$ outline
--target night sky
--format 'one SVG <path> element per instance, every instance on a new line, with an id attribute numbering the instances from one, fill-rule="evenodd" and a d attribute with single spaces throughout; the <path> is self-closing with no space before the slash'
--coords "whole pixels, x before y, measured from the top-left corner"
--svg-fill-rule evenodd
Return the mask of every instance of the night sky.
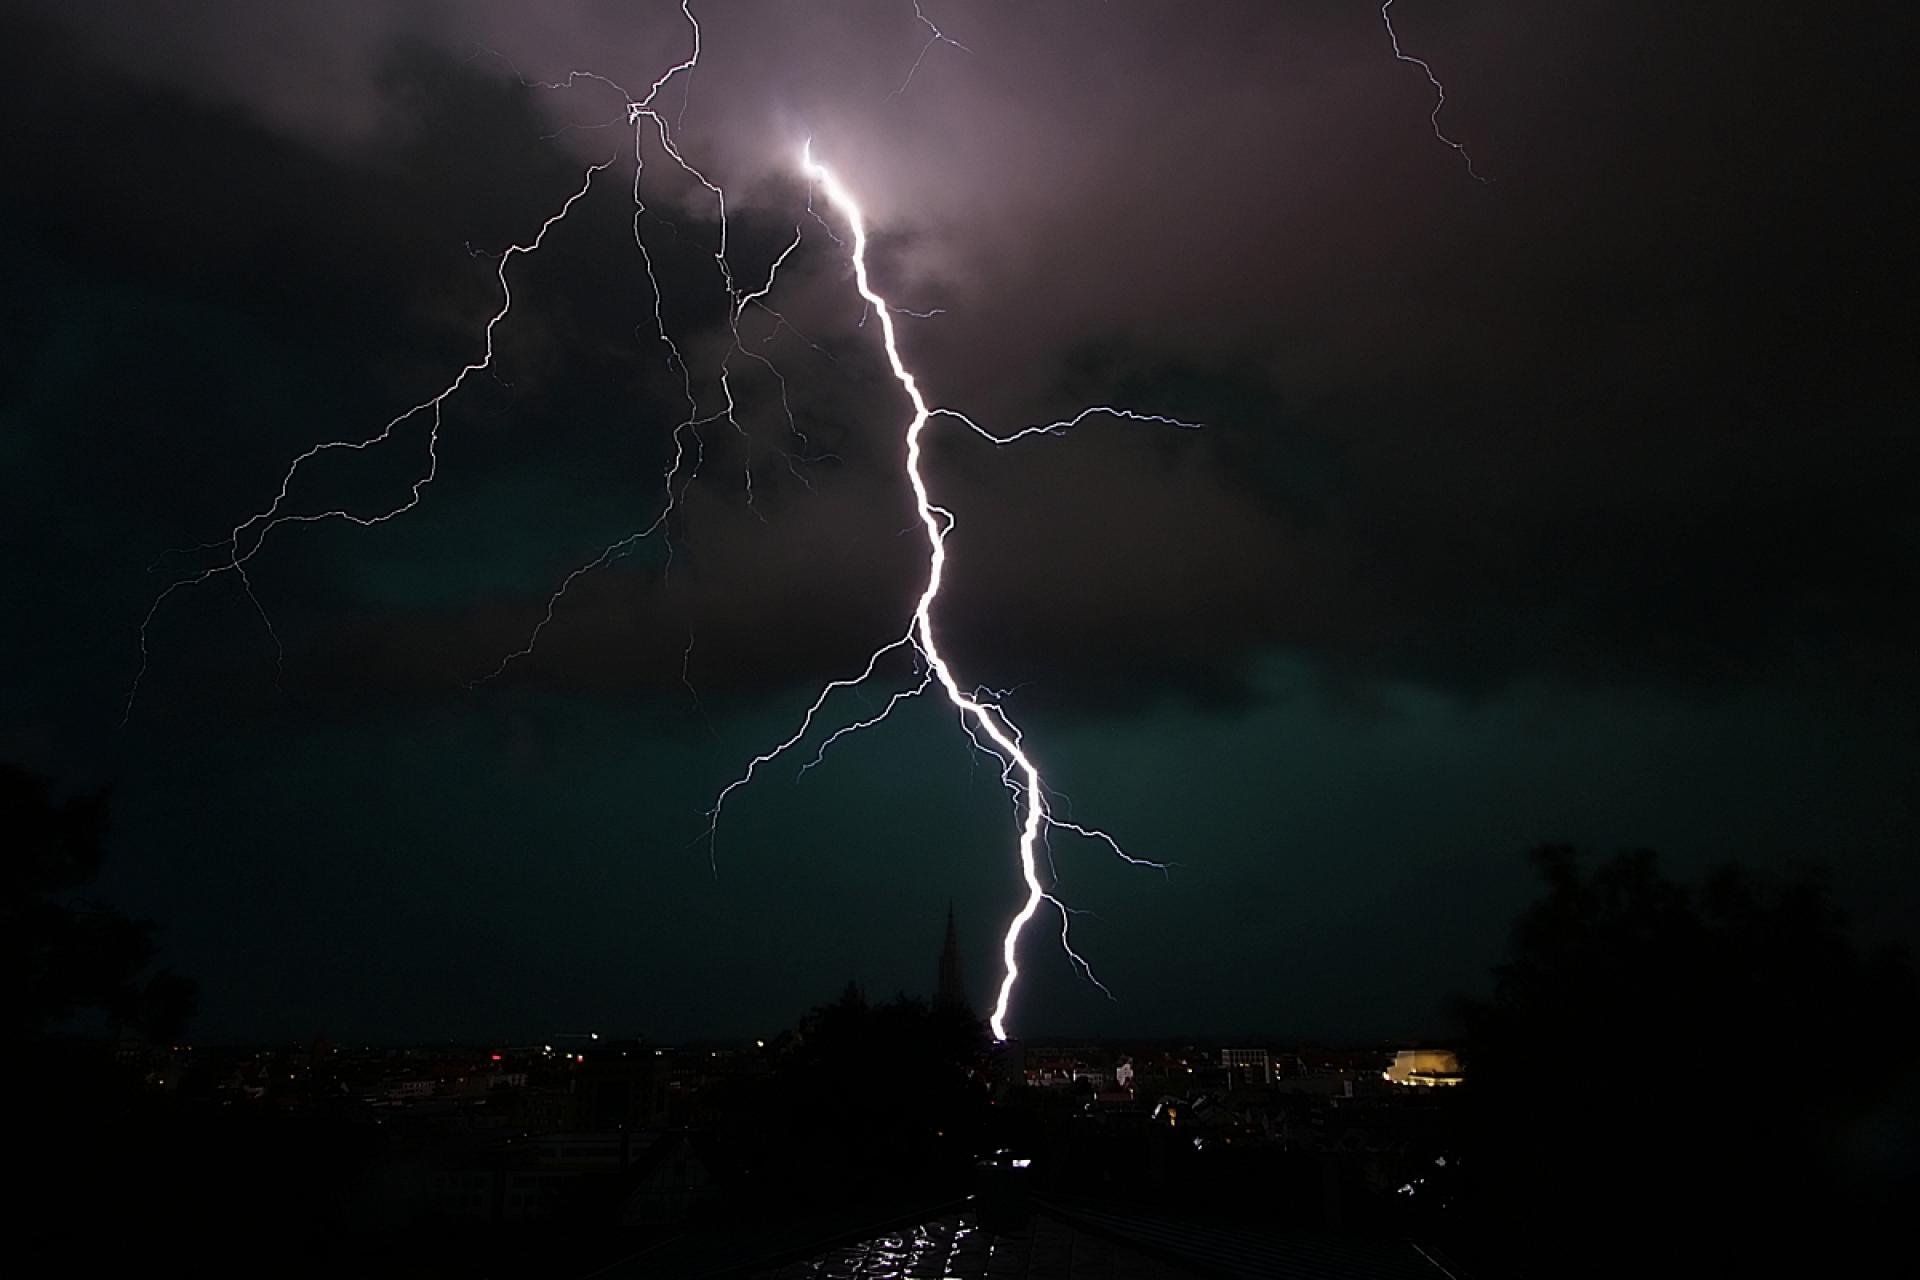
<path id="1" fill-rule="evenodd" d="M 707 414 L 728 343 L 711 199 L 649 148 L 638 224 L 622 95 L 525 87 L 585 67 L 639 91 L 688 52 L 688 26 L 670 2 L 15 3 L 0 18 L 9 72 L 0 82 L 0 527 L 7 548 L 0 753 L 72 788 L 114 786 L 112 853 L 97 894 L 161 924 L 165 962 L 200 980 L 202 1038 L 766 1034 L 857 978 L 871 993 L 928 992 L 949 898 L 981 1004 L 1019 891 L 1008 798 L 935 697 L 836 747 L 799 785 L 780 767 L 731 797 L 709 864 L 705 810 L 750 757 L 786 737 L 818 687 L 903 630 L 925 568 L 900 461 L 906 407 L 796 164 L 806 136 L 867 208 L 877 286 L 903 307 L 904 350 L 931 398 L 1005 431 L 1105 402 L 1205 423 L 1197 432 L 1103 419 L 998 451 L 950 422 L 930 429 L 929 474 L 959 521 L 939 621 L 962 678 L 998 687 L 1073 814 L 1176 866 L 1166 878 L 1071 840 L 1054 850 L 1079 945 L 1118 999 L 1080 982 L 1037 921 L 1012 1026 L 1021 1035 L 1240 1033 L 1357 1038 L 1445 1031 L 1449 993 L 1478 989 L 1532 883 L 1522 853 L 1541 841 L 1660 849 L 1673 870 L 1822 863 L 1864 939 L 1911 937 L 1920 909 L 1915 843 L 1914 202 L 1905 190 L 1907 48 L 1872 6 L 1402 0 L 1394 25 L 1448 86 L 1442 121 L 1488 184 L 1431 132 L 1432 87 L 1393 53 L 1373 3 L 928 3 L 955 47 L 927 42 L 906 0 L 703 4 L 701 65 L 662 96 L 684 154 L 729 193 L 731 267 L 751 287 L 799 232 L 803 238 L 742 338 L 784 373 L 800 441 L 763 366 L 734 357 L 740 428 L 704 427 L 705 459 L 669 530 L 571 589 L 531 656 L 468 689 L 524 641 L 567 572 L 655 520 L 683 402 L 658 338 L 636 224 Z M 364 439 L 479 357 L 497 261 L 613 159 L 536 255 L 516 257 L 494 365 L 446 402 L 434 481 L 391 523 L 283 526 L 247 568 L 285 659 L 231 572 L 171 596 L 154 616 L 141 693 L 121 726 L 153 597 L 271 497 L 292 457 L 323 439 Z M 380 513 L 403 501 L 428 462 L 424 416 L 375 449 L 330 453 L 295 477 L 287 510 Z M 839 714 L 867 715 L 911 673 L 894 665 Z"/>

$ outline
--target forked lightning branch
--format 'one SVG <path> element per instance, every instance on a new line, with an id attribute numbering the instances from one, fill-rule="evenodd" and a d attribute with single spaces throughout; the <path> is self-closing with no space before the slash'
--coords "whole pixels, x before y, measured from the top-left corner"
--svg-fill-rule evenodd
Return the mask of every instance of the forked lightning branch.
<path id="1" fill-rule="evenodd" d="M 832 695 L 870 679 L 887 655 L 911 650 L 922 673 L 917 685 L 893 693 L 879 714 L 837 726 L 820 744 L 809 770 L 838 738 L 881 722 L 900 703 L 938 685 L 975 747 L 996 760 L 1016 813 L 1020 905 L 1006 926 L 1001 949 L 1003 972 L 989 1021 L 995 1038 L 1004 1039 L 1020 972 L 1019 950 L 1024 931 L 1044 907 L 1058 913 L 1058 942 L 1075 971 L 1106 992 L 1069 939 L 1072 912 L 1040 872 L 1040 854 L 1049 836 L 1059 831 L 1103 846 L 1129 865 L 1165 870 L 1165 865 L 1129 855 L 1107 832 L 1055 816 L 1049 786 L 999 696 L 979 686 L 969 693 L 942 652 L 936 618 L 956 516 L 936 501 L 924 465 L 924 434 L 935 419 L 947 420 L 1001 446 L 1035 435 L 1059 435 L 1094 417 L 1191 429 L 1196 423 L 1105 405 L 1091 406 L 1068 418 L 998 434 L 958 410 L 930 407 L 900 350 L 894 317 L 904 314 L 875 289 L 868 271 L 868 230 L 858 201 L 827 166 L 814 158 L 810 142 L 796 160 L 809 185 L 808 210 L 834 244 L 848 251 L 857 292 L 875 318 L 888 366 L 909 408 L 904 433 L 905 474 L 927 550 L 926 579 L 899 636 L 872 653 L 856 676 L 830 681 L 819 692 L 792 736 L 752 760 L 717 796 L 707 814 L 707 843 L 712 857 L 725 802 L 763 767 L 794 749 L 815 730 Z M 668 539 L 677 502 L 694 479 L 705 452 L 701 429 L 722 425 L 752 442 L 738 418 L 731 376 L 733 359 L 751 359 L 774 374 L 789 431 L 801 442 L 784 378 L 763 352 L 741 341 L 740 318 L 752 307 L 785 322 L 769 303 L 781 267 L 800 245 L 803 218 L 796 218 L 794 238 L 754 288 L 740 284 L 728 255 L 727 195 L 722 187 L 686 157 L 675 136 L 676 125 L 657 104 L 668 85 L 699 67 L 701 32 L 688 0 L 681 0 L 692 50 L 634 96 L 600 73 L 575 70 L 559 81 L 522 83 L 542 90 L 592 89 L 620 94 L 619 121 L 633 130 L 633 238 L 650 284 L 655 335 L 683 394 L 687 414 L 670 429 L 661 505 L 648 519 L 564 576 L 524 643 L 473 684 L 483 684 L 517 659 L 528 658 L 578 578 L 609 565 L 652 536 Z M 418 507 L 436 477 L 445 403 L 496 360 L 496 333 L 509 318 L 513 302 L 510 266 L 537 251 L 614 160 L 587 165 L 581 184 L 525 243 L 512 245 L 497 257 L 498 306 L 486 322 L 477 351 L 442 388 L 366 435 L 321 441 L 294 457 L 270 501 L 219 539 L 178 553 L 209 558 L 158 592 L 139 628 L 140 665 L 125 705 L 130 716 L 150 663 L 149 631 L 157 612 L 177 592 L 232 574 L 279 650 L 280 639 L 246 569 L 281 527 L 337 521 L 372 527 Z M 725 299 L 731 340 L 708 387 L 701 385 L 665 320 L 660 284 L 641 227 L 646 205 L 641 197 L 650 139 L 654 150 L 712 198 L 716 231 L 711 257 Z M 409 429 L 425 435 L 427 463 L 410 484 L 406 498 L 385 511 L 355 511 L 344 505 L 305 510 L 293 500 L 296 476 L 315 458 L 334 451 L 375 452 Z M 814 190 L 825 196 L 827 211 L 851 233 L 844 240 L 811 205 Z M 939 43 L 965 49 L 919 17 L 932 34 L 913 68 Z M 744 501 L 754 501 L 749 466 Z"/>
<path id="2" fill-rule="evenodd" d="M 1071 910 L 1042 883 L 1038 867 L 1038 844 L 1054 828 L 1103 842 L 1127 862 L 1165 870 L 1165 865 L 1131 857 L 1105 832 L 1053 819 L 1041 771 L 1023 745 L 1021 731 L 997 702 L 963 689 L 939 647 L 933 614 L 945 576 L 948 536 L 956 525 L 952 512 L 934 502 L 922 467 L 924 433 L 936 412 L 958 419 L 997 443 L 1009 443 L 1031 433 L 1062 431 L 1096 413 L 1190 427 L 1195 424 L 1103 406 L 1086 410 L 1071 420 L 1031 427 L 1004 437 L 991 434 L 958 412 L 932 410 L 900 354 L 892 306 L 872 286 L 867 260 L 868 231 L 858 203 L 825 165 L 813 158 L 810 140 L 801 157 L 802 168 L 849 227 L 856 288 L 877 318 L 889 367 L 912 409 L 905 430 L 905 471 L 928 547 L 928 575 L 905 634 L 874 653 L 858 678 L 826 685 L 793 736 L 751 762 L 745 774 L 721 792 L 709 817 L 716 824 L 728 793 L 752 779 L 755 770 L 792 748 L 811 730 L 814 717 L 834 690 L 859 683 L 872 673 L 882 655 L 909 645 L 955 708 L 975 745 L 1000 761 L 1002 780 L 1013 794 L 1019 820 L 1018 863 L 1025 894 L 1021 905 L 1007 926 L 1002 943 L 1003 974 L 989 1021 L 996 1040 L 1007 1038 L 1006 1023 L 1019 974 L 1018 947 L 1023 930 L 1046 902 L 1059 912 L 1059 943 L 1074 966 L 1104 992 L 1108 991 L 1069 940 Z M 902 698 L 897 694 L 878 717 L 860 723 L 862 728 L 885 718 Z M 925 679 L 905 697 L 926 689 Z"/>

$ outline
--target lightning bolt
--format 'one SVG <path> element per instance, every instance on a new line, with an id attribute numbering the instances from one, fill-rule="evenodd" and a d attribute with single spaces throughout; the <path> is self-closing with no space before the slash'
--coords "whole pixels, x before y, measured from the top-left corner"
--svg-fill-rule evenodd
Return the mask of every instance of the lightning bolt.
<path id="1" fill-rule="evenodd" d="M 730 374 L 734 357 L 749 358 L 767 369 L 778 383 L 790 433 L 806 445 L 787 400 L 785 378 L 769 358 L 744 344 L 739 321 L 750 306 L 786 323 L 766 302 L 779 270 L 799 244 L 799 233 L 769 268 L 765 284 L 751 291 L 738 287 L 729 257 L 726 193 L 683 155 L 657 102 L 669 85 L 698 68 L 702 31 L 688 0 L 679 5 L 690 31 L 691 51 L 652 81 L 644 95 L 633 95 L 612 79 L 591 70 L 571 70 L 559 81 L 529 81 L 500 53 L 523 87 L 564 91 L 588 84 L 620 94 L 621 117 L 567 128 L 601 128 L 624 121 L 633 130 L 633 235 L 650 286 L 655 335 L 665 350 L 667 367 L 677 375 L 688 414 L 671 431 L 672 456 L 662 475 L 663 501 L 653 521 L 611 542 L 563 577 L 521 647 L 505 654 L 491 671 L 466 683 L 471 690 L 501 675 L 512 663 L 531 654 L 571 588 L 582 577 L 627 556 L 643 541 L 658 533 L 666 543 L 669 567 L 672 559 L 671 523 L 705 455 L 700 428 L 723 422 L 751 441 L 736 417 Z M 123 727 L 130 719 L 151 664 L 150 634 L 155 618 L 173 595 L 229 573 L 236 577 L 274 645 L 278 664 L 284 666 L 284 646 L 271 618 L 256 593 L 246 568 L 277 527 L 341 520 L 365 527 L 383 524 L 417 507 L 438 471 L 443 408 L 474 374 L 493 371 L 495 333 L 514 305 L 507 268 L 517 256 L 533 254 L 592 187 L 595 176 L 613 165 L 611 159 L 588 166 L 582 185 L 541 226 L 529 243 L 512 245 L 498 256 L 499 307 L 484 324 L 482 356 L 466 365 L 437 393 L 401 412 L 368 437 L 324 440 L 291 460 L 269 505 L 232 528 L 224 538 L 168 552 L 150 570 L 174 555 L 222 551 L 226 558 L 171 582 L 153 598 L 138 628 L 138 665 L 122 709 Z M 730 301 L 727 319 L 732 341 L 722 360 L 718 381 L 723 402 L 717 410 L 703 413 L 695 394 L 691 369 L 665 324 L 663 294 L 640 227 L 647 208 L 640 189 L 645 167 L 644 140 L 650 130 L 664 155 L 714 197 L 719 233 L 711 256 Z M 426 469 L 413 480 L 407 500 L 370 517 L 339 508 L 306 514 L 286 511 L 296 476 L 316 457 L 341 450 L 363 452 L 388 443 L 410 420 L 428 415 Z M 750 455 L 744 483 L 749 507 L 753 499 Z M 782 450 L 791 471 L 805 482 L 791 455 Z"/>
<path id="2" fill-rule="evenodd" d="M 513 245 L 500 254 L 496 274 L 502 302 L 484 326 L 482 355 L 464 366 L 442 389 L 389 420 L 374 434 L 358 439 L 336 439 L 314 445 L 295 457 L 283 474 L 276 494 L 268 506 L 233 527 L 225 538 L 184 551 L 224 550 L 228 558 L 168 585 L 154 598 L 139 626 L 140 662 L 123 709 L 123 727 L 131 714 L 150 663 L 149 632 L 156 614 L 174 592 L 203 584 L 223 573 L 235 574 L 281 654 L 278 632 L 255 594 L 245 566 L 258 554 L 274 529 L 289 524 L 308 524 L 340 520 L 364 527 L 384 524 L 419 505 L 424 491 L 436 476 L 443 405 L 476 373 L 490 371 L 495 357 L 495 331 L 512 309 L 513 296 L 507 269 L 515 257 L 536 252 L 550 232 L 591 189 L 595 175 L 609 167 L 611 160 L 589 165 L 580 187 L 547 219 L 528 243 Z M 338 450 L 364 451 L 386 443 L 403 424 L 424 413 L 431 416 L 426 438 L 428 466 L 413 480 L 407 500 L 381 513 L 366 517 L 341 508 L 298 514 L 285 512 L 293 482 L 303 467 L 315 457 Z"/>
<path id="3" fill-rule="evenodd" d="M 830 696 L 868 680 L 886 655 L 910 647 L 926 668 L 918 687 L 894 695 L 879 714 L 839 729 L 824 741 L 809 769 L 820 762 L 829 746 L 841 736 L 882 722 L 902 702 L 937 682 L 976 746 L 1002 761 L 1002 780 L 1014 797 L 1019 824 L 1018 860 L 1025 896 L 1001 939 L 1003 974 L 988 1023 L 996 1040 L 1007 1039 L 1006 1020 L 1019 975 L 1018 948 L 1022 933 L 1045 902 L 1055 906 L 1060 916 L 1060 944 L 1077 970 L 1110 998 L 1111 994 L 1069 940 L 1072 910 L 1041 883 L 1036 851 L 1047 832 L 1057 828 L 1105 843 L 1126 862 L 1165 870 L 1165 865 L 1131 857 L 1106 833 L 1053 817 L 1041 770 L 1023 745 L 1023 733 L 987 690 L 964 691 L 940 648 L 933 615 L 945 576 L 948 537 L 956 523 L 952 512 L 934 502 L 922 468 L 924 432 L 936 415 L 955 418 L 998 446 L 1035 434 L 1060 434 L 1095 414 L 1193 429 L 1197 424 L 1105 406 L 1090 407 L 1072 418 L 998 436 L 957 411 L 930 407 L 900 352 L 892 305 L 872 286 L 867 259 L 868 232 L 860 205 L 830 169 L 813 157 L 810 139 L 801 153 L 801 168 L 848 227 L 856 289 L 878 322 L 888 366 L 913 409 L 905 430 L 905 471 L 928 549 L 927 576 L 906 633 L 873 652 L 859 676 L 829 682 L 819 693 L 791 737 L 749 762 L 746 772 L 720 792 L 709 815 L 711 838 L 728 795 L 753 779 L 757 770 L 786 753 L 806 737 Z"/>
<path id="4" fill-rule="evenodd" d="M 974 51 L 966 45 L 949 37 L 925 14 L 918 0 L 912 0 L 915 18 L 929 34 L 900 85 L 888 95 L 888 100 L 904 95 L 925 59 L 935 46 L 943 43 L 968 54 Z"/>
<path id="5" fill-rule="evenodd" d="M 1435 104 L 1430 115 L 1430 121 L 1435 138 L 1459 154 L 1469 175 L 1478 182 L 1489 184 L 1492 180 L 1478 173 L 1471 158 L 1464 145 L 1444 133 L 1438 120 L 1446 101 L 1445 89 L 1428 62 L 1404 52 L 1392 23 L 1390 11 L 1395 0 L 1384 0 L 1380 10 L 1380 16 L 1390 40 L 1394 56 L 1399 61 L 1416 66 L 1424 73 L 1435 93 Z"/>
<path id="6" fill-rule="evenodd" d="M 650 522 L 615 540 L 563 577 L 524 643 L 469 687 L 489 681 L 531 653 L 577 580 L 622 558 L 648 537 L 661 535 L 670 565 L 672 519 L 698 474 L 705 450 L 702 428 L 724 423 L 753 445 L 738 419 L 731 378 L 735 359 L 755 362 L 773 377 L 790 434 L 807 446 L 789 402 L 787 380 L 761 349 L 784 331 L 827 359 L 832 358 L 769 303 L 779 272 L 801 246 L 801 223 L 757 286 L 742 286 L 729 258 L 727 193 L 684 155 L 659 99 L 671 83 L 687 80 L 700 63 L 701 29 L 688 0 L 680 0 L 691 38 L 691 50 L 636 95 L 596 71 L 574 70 L 558 81 L 519 81 L 529 89 L 610 91 L 619 95 L 619 114 L 559 131 L 629 126 L 633 142 L 633 238 L 650 285 L 654 340 L 681 393 L 686 414 L 672 429 L 658 512 Z M 729 796 L 809 736 L 833 694 L 864 684 L 891 655 L 912 654 L 918 682 L 894 693 L 877 713 L 834 729 L 799 773 L 820 765 L 834 742 L 885 721 L 899 705 L 939 686 L 976 751 L 998 759 L 1019 827 L 1018 862 L 1024 895 L 1002 938 L 1003 973 L 989 1021 L 995 1038 L 1005 1040 L 1009 1008 L 1019 977 L 1018 950 L 1023 931 L 1045 904 L 1059 912 L 1059 942 L 1074 969 L 1105 994 L 1113 996 L 1069 939 L 1074 910 L 1043 882 L 1036 859 L 1056 830 L 1104 846 L 1124 864 L 1167 871 L 1168 864 L 1132 856 L 1109 833 L 1054 814 L 1052 793 L 998 692 L 982 687 L 964 691 L 940 647 L 933 614 L 944 580 L 953 513 L 934 501 L 922 468 L 924 431 L 937 418 L 952 420 L 999 447 L 1038 435 L 1059 436 L 1097 417 L 1190 429 L 1199 424 L 1109 405 L 1090 406 L 1071 417 L 998 434 L 958 410 L 930 406 L 900 354 L 895 317 L 931 318 L 942 313 L 896 307 L 874 289 L 867 269 L 868 231 L 860 206 L 832 172 L 813 157 L 810 140 L 799 160 L 810 185 L 805 213 L 849 256 L 866 315 L 876 317 L 889 368 L 913 409 L 904 433 L 905 471 L 927 547 L 927 579 L 903 632 L 870 654 L 859 674 L 824 685 L 789 738 L 750 760 L 742 774 L 720 791 L 707 815 L 708 856 L 713 857 L 721 812 Z M 217 540 L 180 553 L 217 552 L 215 563 L 174 581 L 153 599 L 139 627 L 140 662 L 122 716 L 130 717 L 149 665 L 149 628 L 173 594 L 231 572 L 241 585 L 281 654 L 280 638 L 246 571 L 272 532 L 283 525 L 340 520 L 363 526 L 383 524 L 418 506 L 437 473 L 444 405 L 477 373 L 493 373 L 496 331 L 513 309 L 509 265 L 537 251 L 614 160 L 588 164 L 581 184 L 525 243 L 511 245 L 497 256 L 500 303 L 481 331 L 481 352 L 437 391 L 364 437 L 332 439 L 309 447 L 288 464 L 272 501 Z M 665 322 L 663 294 L 641 226 L 648 209 L 641 192 L 649 142 L 713 200 L 718 230 L 710 255 L 727 300 L 725 321 L 730 339 L 716 372 L 721 404 L 703 408 L 690 364 Z M 405 500 L 372 516 L 337 508 L 312 513 L 289 509 L 295 478 L 312 459 L 334 451 L 367 451 L 387 443 L 406 425 L 424 416 L 427 461 Z M 904 93 L 935 44 L 971 51 L 942 32 L 914 3 L 915 17 L 930 35 L 893 96 Z M 751 346 L 741 332 L 749 310 L 770 318 L 772 331 Z M 849 233 L 850 245 L 812 205 L 816 188 Z M 690 676 L 694 639 L 690 630 L 679 674 L 699 706 Z M 749 509 L 754 499 L 750 453 L 743 486 Z M 790 469 L 804 482 L 793 455 L 781 450 Z"/>
<path id="7" fill-rule="evenodd" d="M 797 463 L 825 461 L 834 455 L 813 452 L 810 440 L 799 428 L 789 400 L 787 379 L 775 363 L 744 340 L 740 324 L 750 308 L 771 318 L 775 326 L 766 341 L 787 330 L 821 355 L 825 355 L 768 302 L 780 270 L 802 243 L 800 229 L 769 267 L 764 284 L 752 289 L 739 287 L 728 253 L 729 231 L 725 191 L 685 158 L 674 137 L 674 128 L 656 105 L 663 90 L 678 77 L 690 77 L 701 61 L 702 32 L 689 0 L 679 5 L 690 30 L 691 48 L 686 57 L 659 75 L 643 95 L 633 95 L 618 83 L 595 71 L 573 69 L 560 81 L 530 81 L 514 72 L 524 86 L 546 90 L 570 90 L 585 82 L 618 92 L 623 105 L 621 117 L 571 127 L 594 129 L 625 122 L 633 137 L 632 237 L 649 284 L 654 337 L 664 350 L 664 365 L 677 379 L 687 414 L 669 432 L 672 456 L 661 474 L 661 505 L 653 520 L 604 546 L 598 554 L 571 570 L 549 596 L 541 616 L 520 647 L 504 655 L 492 670 L 467 683 L 472 690 L 501 676 L 514 662 L 529 657 L 570 589 L 581 578 L 620 560 L 657 533 L 665 545 L 665 572 L 671 574 L 674 552 L 671 531 L 676 515 L 704 461 L 705 442 L 700 429 L 725 422 L 748 445 L 748 455 L 742 472 L 747 507 L 754 509 L 751 437 L 738 420 L 731 379 L 733 359 L 740 357 L 763 367 L 776 383 L 789 432 L 808 452 L 801 460 L 785 450 L 778 450 L 790 473 L 810 489 L 812 483 Z M 665 300 L 641 226 L 648 209 L 641 190 L 646 164 L 644 143 L 650 128 L 663 154 L 714 198 L 718 239 L 711 255 L 728 300 L 726 322 L 731 341 L 721 359 L 717 381 L 723 404 L 716 410 L 703 413 L 686 356 L 669 331 L 664 315 Z M 683 668 L 682 680 L 698 704 L 698 696 Z"/>

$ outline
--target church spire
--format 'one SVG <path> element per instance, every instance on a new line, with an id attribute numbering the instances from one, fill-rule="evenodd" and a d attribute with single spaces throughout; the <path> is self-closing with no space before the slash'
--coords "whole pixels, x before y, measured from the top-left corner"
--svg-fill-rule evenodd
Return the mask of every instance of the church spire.
<path id="1" fill-rule="evenodd" d="M 970 1007 L 962 978 L 957 935 L 952 904 L 950 899 L 943 945 L 939 959 L 935 1001 L 936 1007 Z"/>

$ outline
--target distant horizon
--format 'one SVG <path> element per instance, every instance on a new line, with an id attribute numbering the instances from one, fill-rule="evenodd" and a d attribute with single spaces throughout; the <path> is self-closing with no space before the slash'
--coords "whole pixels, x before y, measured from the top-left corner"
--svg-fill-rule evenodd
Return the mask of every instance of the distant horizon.
<path id="1" fill-rule="evenodd" d="M 1002 1043 L 1068 1047 L 1142 1047 L 1167 1048 L 1205 1046 L 1295 1049 L 1359 1050 L 1396 1045 L 1406 1047 L 1456 1043 L 1463 1036 L 1393 1036 L 1344 1039 L 1247 1035 L 1139 1036 L 1105 1033 L 1097 1036 L 1014 1035 L 1004 1042 L 988 1041 L 990 1048 Z M 366 1039 L 322 1034 L 304 1038 L 249 1038 L 188 1036 L 168 1049 L 240 1049 L 273 1046 L 300 1048 L 323 1042 L 334 1048 L 358 1046 L 365 1050 L 443 1047 L 482 1050 L 552 1045 L 555 1054 L 592 1051 L 596 1046 L 576 1039 L 435 1037 L 411 1040 Z M 598 1047 L 634 1044 L 660 1049 L 756 1048 L 755 1037 L 692 1037 L 667 1040 L 602 1033 Z M 766 1048 L 773 1049 L 773 1040 L 767 1038 Z"/>
<path id="2" fill-rule="evenodd" d="M 596 1041 L 603 1044 L 640 1043 L 659 1048 L 690 1047 L 753 1046 L 757 1039 L 771 1044 L 778 1035 L 799 1030 L 800 1021 L 817 1008 L 832 1004 L 839 997 L 837 992 L 802 1009 L 787 1023 L 757 1032 L 705 1033 L 665 1037 L 646 1032 L 625 1032 L 585 1022 L 582 1030 L 494 1037 L 443 1033 L 421 1037 L 336 1035 L 325 1030 L 295 1035 L 202 1035 L 191 1031 L 180 1043 L 213 1047 L 296 1046 L 323 1040 L 333 1045 L 358 1045 L 382 1048 L 405 1048 L 438 1045 L 472 1048 L 547 1045 L 570 1051 L 591 1049 Z M 1016 1027 L 1008 1040 L 1018 1043 L 1102 1046 L 1113 1044 L 1179 1045 L 1244 1043 L 1256 1046 L 1339 1048 L 1395 1044 L 1410 1045 L 1460 1041 L 1464 1033 L 1460 1026 L 1438 1019 L 1421 1034 L 1401 1030 L 1346 1034 L 1276 1034 L 1240 1030 L 1227 1032 L 1092 1030 L 1084 1032 L 1023 1032 Z M 932 1006 L 931 996 L 899 991 L 880 996 L 862 987 L 869 1006 L 889 1003 L 902 996 Z M 970 1010 L 984 1028 L 987 1019 L 975 1005 Z"/>

